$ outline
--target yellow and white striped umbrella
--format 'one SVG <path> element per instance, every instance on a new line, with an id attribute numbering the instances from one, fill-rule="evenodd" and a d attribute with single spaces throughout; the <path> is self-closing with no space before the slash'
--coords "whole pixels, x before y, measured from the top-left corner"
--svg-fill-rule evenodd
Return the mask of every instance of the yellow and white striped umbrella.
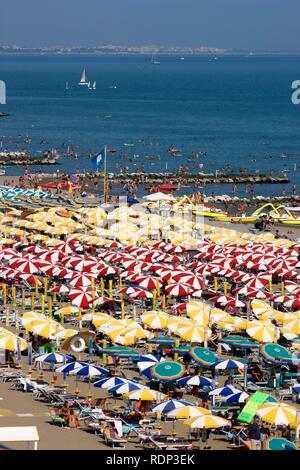
<path id="1" fill-rule="evenodd" d="M 298 336 L 300 335 L 300 314 L 295 312 L 291 314 L 287 314 L 283 320 L 283 325 L 282 329 Z"/>
<path id="2" fill-rule="evenodd" d="M 230 315 L 226 312 L 220 309 L 216 308 L 212 308 L 210 313 L 210 317 L 212 322 L 222 321 L 226 321 L 226 319 L 230 318 Z"/>
<path id="3" fill-rule="evenodd" d="M 266 302 L 262 300 L 257 299 L 253 299 L 250 304 L 253 312 L 257 317 L 262 318 L 268 318 L 272 317 L 274 310 L 271 306 L 271 305 Z"/>
<path id="4" fill-rule="evenodd" d="M 34 311 L 29 311 L 31 312 L 26 312 L 22 315 L 21 320 L 22 325 L 29 331 L 31 331 L 30 326 L 27 329 L 26 327 L 26 326 L 31 324 L 32 322 L 32 321 L 40 319 L 47 319 L 47 317 L 46 316 Z"/>
<path id="5" fill-rule="evenodd" d="M 69 305 L 70 306 L 63 307 L 57 310 L 56 310 L 55 314 L 57 314 L 63 317 L 69 315 L 74 315 L 79 313 L 80 311 L 80 309 L 79 308 L 75 306 Z"/>
<path id="6" fill-rule="evenodd" d="M 211 411 L 201 407 L 193 406 L 184 406 L 177 409 L 175 409 L 167 413 L 168 418 L 180 419 L 184 419 L 193 418 L 198 416 L 209 415 L 211 414 Z"/>
<path id="7" fill-rule="evenodd" d="M 158 311 L 152 310 L 153 311 L 148 311 L 144 312 L 141 316 L 141 319 L 144 324 L 148 326 L 152 329 L 156 329 L 160 330 L 166 328 L 168 324 L 168 321 L 170 317 L 168 314 L 162 311 Z"/>
<path id="8" fill-rule="evenodd" d="M 17 335 L 10 334 L 4 335 L 0 335 L 0 349 L 2 349 L 12 351 L 17 351 L 18 347 L 18 343 L 19 341 L 21 351 L 26 350 L 28 347 L 27 342 L 23 339 L 17 336 Z"/>
<path id="9" fill-rule="evenodd" d="M 198 326 L 182 326 L 180 324 L 175 332 L 175 334 L 180 336 L 183 339 L 188 342 L 195 343 L 200 343 L 204 342 L 205 338 L 208 340 L 211 336 L 211 331 L 208 327 Z"/>
<path id="10" fill-rule="evenodd" d="M 98 328 L 102 325 L 112 320 L 112 317 L 109 315 L 103 312 L 97 312 L 95 313 L 89 313 L 82 316 L 81 319 L 83 321 L 91 321 L 96 328 Z"/>
<path id="11" fill-rule="evenodd" d="M 207 415 L 198 416 L 188 420 L 183 423 L 186 426 L 188 426 L 193 429 L 198 428 L 213 429 L 228 426 L 232 423 L 231 422 L 225 419 L 211 414 L 207 414 Z"/>
<path id="12" fill-rule="evenodd" d="M 57 322 L 52 320 L 46 319 L 40 319 L 38 320 L 34 320 L 30 325 L 26 325 L 26 329 L 32 328 L 28 331 L 32 331 L 35 335 L 41 336 L 48 339 L 53 337 L 58 333 L 64 330 L 64 328 Z"/>
<path id="13" fill-rule="evenodd" d="M 127 393 L 123 395 L 125 398 L 129 398 L 131 400 L 152 401 L 162 401 L 166 399 L 168 397 L 165 394 L 154 390 L 148 389 L 139 389 Z"/>
<path id="14" fill-rule="evenodd" d="M 167 326 L 168 330 L 169 330 L 173 333 L 176 331 L 179 325 L 186 326 L 191 326 L 193 325 L 193 321 L 191 319 L 181 316 L 170 316 Z"/>
<path id="15" fill-rule="evenodd" d="M 74 329 L 65 329 L 63 330 L 62 330 L 55 335 L 55 338 L 62 340 L 63 339 L 67 339 L 73 336 L 78 334 L 78 331 Z"/>
<path id="16" fill-rule="evenodd" d="M 286 404 L 282 402 L 278 402 L 276 403 L 270 403 L 264 404 L 259 406 L 256 413 L 260 416 L 262 420 L 267 422 L 271 424 L 280 425 L 287 425 L 295 421 L 297 416 L 297 409 L 294 407 Z"/>
<path id="17" fill-rule="evenodd" d="M 141 328 L 126 328 L 114 327 L 115 329 L 109 332 L 108 335 L 114 342 L 118 336 L 127 336 L 128 338 L 132 338 L 136 340 L 145 338 L 149 336 L 149 333 L 144 330 L 140 327 Z"/>
<path id="18" fill-rule="evenodd" d="M 201 301 L 189 301 L 186 306 L 187 314 L 190 318 L 198 322 L 199 324 L 207 326 L 209 322 L 210 309 L 209 305 Z"/>
<path id="19" fill-rule="evenodd" d="M 252 338 L 259 342 L 265 343 L 269 343 L 274 341 L 275 337 L 275 327 L 272 323 L 265 321 L 251 321 L 253 322 L 248 322 L 247 327 L 247 334 Z"/>

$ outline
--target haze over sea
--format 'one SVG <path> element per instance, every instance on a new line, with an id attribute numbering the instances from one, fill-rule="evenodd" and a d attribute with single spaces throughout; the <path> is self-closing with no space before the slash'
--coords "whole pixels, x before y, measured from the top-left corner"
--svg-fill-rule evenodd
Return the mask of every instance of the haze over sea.
<path id="1" fill-rule="evenodd" d="M 4 136 L 3 149 L 16 150 L 15 145 L 8 142 L 9 136 L 21 143 L 19 150 L 27 148 L 33 156 L 53 147 L 62 150 L 69 144 L 77 144 L 78 158 L 59 158 L 59 166 L 42 167 L 44 171 L 92 171 L 87 153 L 100 151 L 105 144 L 116 149 L 117 154 L 108 156 L 108 171 L 116 172 L 116 163 L 128 166 L 130 172 L 137 171 L 143 162 L 146 171 L 161 172 L 178 169 L 181 164 L 188 164 L 191 172 L 199 172 L 199 163 L 203 164 L 202 171 L 213 172 L 231 163 L 234 173 L 246 166 L 252 173 L 258 167 L 262 173 L 273 169 L 276 176 L 286 168 L 292 181 L 295 166 L 300 160 L 300 107 L 291 103 L 291 83 L 300 78 L 300 56 L 259 56 L 246 54 L 242 56 L 186 56 L 184 61 L 177 56 L 157 57 L 161 65 L 152 65 L 150 56 L 82 56 L 54 55 L 23 56 L 19 55 L 0 56 L 0 78 L 7 84 L 7 104 L 0 109 L 11 115 L 0 119 L 0 135 Z M 276 185 L 256 185 L 256 194 L 280 194 L 283 188 L 290 194 L 291 184 L 286 186 Z M 89 80 L 97 82 L 97 89 L 93 91 L 77 86 L 84 66 Z M 210 186 L 206 192 L 230 193 L 230 184 L 217 187 Z M 24 174 L 24 166 L 5 168 L 8 175 Z M 170 157 L 166 151 L 172 145 L 181 151 L 182 157 Z M 194 169 L 191 154 L 199 151 L 207 152 L 206 156 L 200 156 Z M 27 134 L 32 140 L 31 146 L 24 144 L 23 139 Z M 120 160 L 120 153 L 127 153 L 127 161 Z M 244 194 L 244 188 L 238 188 L 238 195 Z M 151 153 L 155 156 L 154 160 L 147 158 Z M 125 148 L 124 143 L 135 144 Z M 64 90 L 67 81 L 70 89 Z M 48 144 L 39 144 L 44 139 Z M 37 166 L 32 171 L 41 171 Z"/>

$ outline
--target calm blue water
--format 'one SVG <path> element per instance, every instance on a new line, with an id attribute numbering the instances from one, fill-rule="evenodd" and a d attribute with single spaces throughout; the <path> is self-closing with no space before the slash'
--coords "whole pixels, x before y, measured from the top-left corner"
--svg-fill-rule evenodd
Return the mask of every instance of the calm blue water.
<path id="1" fill-rule="evenodd" d="M 186 57 L 184 61 L 176 57 L 162 57 L 160 66 L 151 65 L 149 56 L 134 57 L 30 56 L 25 57 L 1 56 L 0 61 L 0 78 L 7 82 L 7 104 L 0 109 L 10 113 L 9 117 L 0 119 L 0 135 L 4 136 L 3 149 L 15 150 L 15 140 L 21 144 L 18 150 L 28 148 L 33 155 L 50 148 L 63 150 L 73 144 L 79 158 L 61 158 L 59 167 L 61 171 L 91 170 L 87 154 L 89 149 L 94 152 L 101 150 L 104 144 L 117 149 L 117 155 L 109 156 L 108 171 L 116 171 L 116 164 L 129 167 L 130 171 L 137 171 L 143 162 L 146 170 L 155 171 L 175 170 L 182 164 L 188 164 L 191 172 L 199 171 L 199 164 L 203 164 L 203 170 L 209 172 L 223 168 L 227 164 L 231 164 L 235 172 L 245 166 L 251 171 L 259 167 L 262 172 L 274 169 L 275 174 L 279 174 L 282 169 L 288 169 L 292 175 L 295 164 L 300 161 L 300 106 L 293 105 L 290 98 L 292 81 L 300 78 L 300 57 L 220 57 L 216 60 L 211 60 L 207 57 Z M 93 92 L 77 85 L 84 65 L 89 79 L 97 82 L 97 90 Z M 257 187 L 256 192 L 267 194 L 280 193 L 284 187 L 272 185 Z M 177 148 L 182 152 L 183 157 L 170 157 L 166 151 L 171 145 Z M 6 169 L 8 174 L 23 174 L 24 167 Z M 191 153 L 200 151 L 208 153 L 191 162 Z M 230 192 L 230 188 L 220 187 L 211 189 L 218 193 Z M 23 139 L 27 134 L 32 140 L 31 146 L 24 144 Z M 134 147 L 125 147 L 123 143 L 133 143 Z M 8 143 L 8 136 L 13 137 L 14 143 Z M 66 80 L 71 88 L 65 92 Z M 120 158 L 121 153 L 126 154 L 126 161 Z M 58 168 L 44 167 L 48 172 Z M 40 145 L 42 138 L 49 144 Z M 244 193 L 244 188 L 239 188 L 239 194 Z M 285 191 L 290 192 L 290 184 Z"/>

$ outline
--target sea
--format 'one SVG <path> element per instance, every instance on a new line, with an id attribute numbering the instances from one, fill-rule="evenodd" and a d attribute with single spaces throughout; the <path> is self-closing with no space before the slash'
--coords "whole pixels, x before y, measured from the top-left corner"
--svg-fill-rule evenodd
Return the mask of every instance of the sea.
<path id="1" fill-rule="evenodd" d="M 0 80 L 5 80 L 7 91 L 6 105 L 0 105 L 0 110 L 10 114 L 0 120 L 0 151 L 28 150 L 32 156 L 38 156 L 48 150 L 54 155 L 73 151 L 73 156 L 58 157 L 58 165 L 31 168 L 32 173 L 61 171 L 69 174 L 78 171 L 92 171 L 90 156 L 102 151 L 105 145 L 116 152 L 108 152 L 107 162 L 108 172 L 139 171 L 143 166 L 146 172 L 164 173 L 188 166 L 188 171 L 213 173 L 220 171 L 227 173 L 239 173 L 245 169 L 252 173 L 288 174 L 291 182 L 287 184 L 255 185 L 255 194 L 272 195 L 291 194 L 293 183 L 299 181 L 300 155 L 300 106 L 292 103 L 292 82 L 300 79 L 300 56 L 259 55 L 179 56 L 159 56 L 159 65 L 151 64 L 151 57 L 146 55 L 123 56 L 67 55 L 0 55 Z M 206 186 L 205 194 L 232 194 L 231 184 Z M 96 91 L 78 85 L 84 67 L 90 83 L 96 82 Z M 5 167 L 7 175 L 24 175 L 24 165 Z M 237 196 L 247 197 L 245 185 L 237 185 Z M 169 148 L 177 149 L 176 155 L 170 155 Z M 296 191 L 300 193 L 300 181 Z"/>

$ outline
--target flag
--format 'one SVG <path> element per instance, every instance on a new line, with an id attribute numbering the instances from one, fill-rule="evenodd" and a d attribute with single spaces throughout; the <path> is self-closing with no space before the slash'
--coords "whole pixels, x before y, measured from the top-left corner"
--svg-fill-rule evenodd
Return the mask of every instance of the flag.
<path id="1" fill-rule="evenodd" d="M 104 150 L 102 150 L 102 151 L 92 157 L 91 162 L 92 160 L 92 166 L 94 171 L 95 171 L 103 165 L 104 159 Z"/>

